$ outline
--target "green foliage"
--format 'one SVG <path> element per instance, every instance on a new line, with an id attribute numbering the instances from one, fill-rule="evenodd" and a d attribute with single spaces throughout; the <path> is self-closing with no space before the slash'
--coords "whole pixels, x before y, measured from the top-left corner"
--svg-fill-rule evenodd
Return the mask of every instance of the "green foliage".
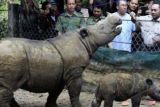
<path id="1" fill-rule="evenodd" d="M 7 36 L 8 30 L 7 25 L 7 21 L 4 17 L 4 19 L 0 21 L 0 39 Z"/>
<path id="2" fill-rule="evenodd" d="M 35 0 L 39 5 L 46 0 Z"/>
<path id="3" fill-rule="evenodd" d="M 6 2 L 0 2 L 0 40 L 2 37 L 6 37 L 8 30 L 7 26 L 8 27 L 7 25 L 8 17 L 7 13 L 8 15 L 8 11 L 6 10 L 8 10 L 8 6 Z"/>
<path id="4" fill-rule="evenodd" d="M 0 1 L 0 10 L 7 10 L 7 3 L 1 3 Z"/>
<path id="5" fill-rule="evenodd" d="M 83 0 L 83 6 L 86 7 L 88 6 L 88 1 L 90 0 Z"/>

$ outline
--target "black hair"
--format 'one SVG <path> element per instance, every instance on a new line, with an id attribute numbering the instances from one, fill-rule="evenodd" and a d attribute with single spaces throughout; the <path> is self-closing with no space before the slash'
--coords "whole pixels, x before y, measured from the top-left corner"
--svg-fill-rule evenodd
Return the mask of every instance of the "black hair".
<path id="1" fill-rule="evenodd" d="M 47 1 L 46 1 L 42 3 L 42 9 L 45 10 L 46 9 L 46 5 L 51 4 Z"/>
<path id="2" fill-rule="evenodd" d="M 133 11 L 132 9 L 131 11 L 129 4 L 128 7 L 128 12 L 130 13 L 132 11 L 137 14 L 138 14 L 139 6 Z M 131 2 L 133 0 L 128 0 L 128 2 Z M 138 6 L 139 4 L 139 0 L 138 1 Z"/>
<path id="3" fill-rule="evenodd" d="M 95 7 L 99 9 L 103 9 L 104 5 L 103 2 L 99 1 L 95 1 L 93 5 L 93 8 L 95 8 Z"/>

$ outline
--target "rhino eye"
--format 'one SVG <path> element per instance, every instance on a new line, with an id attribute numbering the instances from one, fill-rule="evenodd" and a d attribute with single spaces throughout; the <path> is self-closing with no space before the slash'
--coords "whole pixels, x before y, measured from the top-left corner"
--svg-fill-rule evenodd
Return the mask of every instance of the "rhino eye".
<path id="1" fill-rule="evenodd" d="M 121 24 L 122 22 L 121 18 L 120 20 L 119 18 L 118 23 Z"/>
<path id="2" fill-rule="evenodd" d="M 103 30 L 104 28 L 104 26 L 101 26 L 100 29 Z"/>

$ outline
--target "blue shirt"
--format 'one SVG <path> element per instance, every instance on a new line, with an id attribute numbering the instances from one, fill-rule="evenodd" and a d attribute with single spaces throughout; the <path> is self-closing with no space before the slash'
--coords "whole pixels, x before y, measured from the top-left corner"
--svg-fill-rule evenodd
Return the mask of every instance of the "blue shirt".
<path id="1" fill-rule="evenodd" d="M 135 25 L 131 20 L 131 16 L 127 13 L 124 15 L 122 16 L 118 14 L 120 13 L 114 12 L 116 13 L 112 13 L 115 14 L 121 17 L 122 21 L 122 24 L 120 25 L 122 28 L 122 29 L 121 33 L 114 38 L 111 44 L 111 47 L 114 49 L 126 51 L 131 52 L 131 48 L 132 36 L 132 32 L 135 31 L 136 27 L 135 29 Z"/>

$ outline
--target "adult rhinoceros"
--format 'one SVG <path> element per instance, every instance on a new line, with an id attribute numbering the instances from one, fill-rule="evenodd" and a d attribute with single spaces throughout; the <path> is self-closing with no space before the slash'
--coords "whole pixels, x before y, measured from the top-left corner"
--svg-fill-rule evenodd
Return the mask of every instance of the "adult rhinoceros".
<path id="1" fill-rule="evenodd" d="M 15 100 L 13 96 L 13 92 L 19 88 L 21 88 L 33 92 L 39 93 L 44 92 L 48 92 L 49 94 L 45 107 L 57 107 L 56 100 L 59 95 L 63 89 L 66 84 L 66 88 L 67 87 L 71 101 L 72 107 L 82 107 L 79 101 L 79 97 L 81 89 L 82 83 L 82 72 L 89 62 L 90 57 L 98 47 L 107 43 L 113 39 L 121 30 L 121 28 L 117 27 L 121 22 L 120 18 L 116 16 L 112 15 L 102 21 L 93 26 L 86 28 L 86 30 L 83 29 L 72 32 L 68 32 L 55 38 L 42 41 L 33 40 L 16 38 L 7 38 L 0 41 L 0 107 L 19 107 L 18 103 Z"/>

